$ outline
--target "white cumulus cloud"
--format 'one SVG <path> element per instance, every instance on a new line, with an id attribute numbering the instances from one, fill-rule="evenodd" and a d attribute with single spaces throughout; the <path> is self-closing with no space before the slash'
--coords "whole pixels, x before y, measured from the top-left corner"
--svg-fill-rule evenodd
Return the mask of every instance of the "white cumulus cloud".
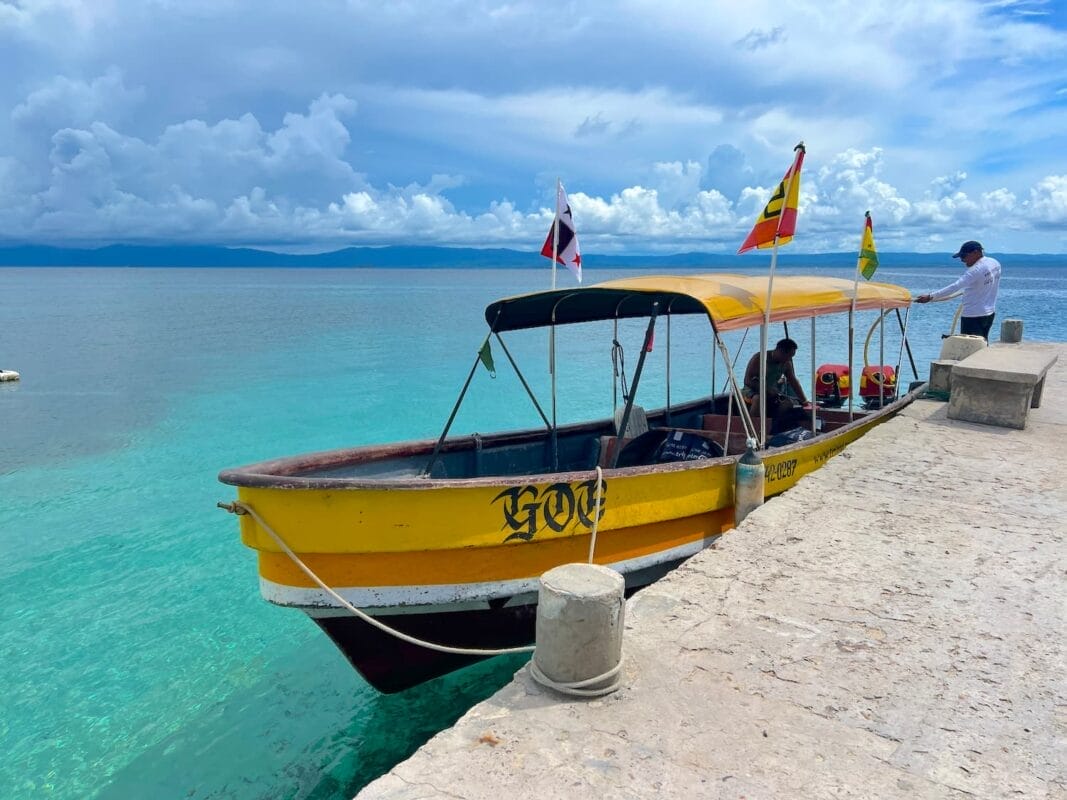
<path id="1" fill-rule="evenodd" d="M 1067 33 L 1060 15 L 1030 13 L 1041 6 L 968 0 L 839 6 L 820 0 L 666 0 L 630 3 L 506 0 L 430 3 L 281 3 L 107 0 L 23 0 L 0 9 L 0 240 L 73 243 L 162 240 L 247 245 L 281 243 L 312 249 L 367 242 L 496 245 L 536 249 L 546 226 L 556 177 L 567 183 L 586 252 L 691 249 L 733 252 L 788 165 L 797 140 L 808 145 L 795 250 L 852 249 L 864 210 L 874 213 L 882 249 L 923 250 L 966 235 L 1024 250 L 1063 251 L 1066 245 L 1061 135 L 1067 128 Z"/>

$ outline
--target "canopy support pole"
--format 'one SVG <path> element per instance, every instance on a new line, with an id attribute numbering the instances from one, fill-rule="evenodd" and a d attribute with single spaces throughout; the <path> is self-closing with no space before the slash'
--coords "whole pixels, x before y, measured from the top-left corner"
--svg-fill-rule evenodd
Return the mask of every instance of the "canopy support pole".
<path id="1" fill-rule="evenodd" d="M 478 351 L 465 382 L 442 432 L 439 437 L 429 460 L 421 473 L 423 477 L 428 477 L 432 468 L 438 457 L 444 441 L 452 425 L 471 382 L 481 360 L 481 351 L 486 345 L 494 332 L 491 327 Z"/>
<path id="2" fill-rule="evenodd" d="M 728 455 L 728 436 L 734 402 L 737 402 L 742 423 L 745 428 L 745 434 L 747 438 L 755 439 L 755 425 L 749 413 L 748 406 L 744 399 L 733 368 L 730 364 L 731 360 L 727 346 L 722 340 L 717 330 L 714 336 L 728 370 L 727 382 L 732 388 L 729 398 L 727 432 L 727 436 L 724 440 L 724 454 Z"/>
<path id="3" fill-rule="evenodd" d="M 612 357 L 613 368 L 612 381 L 612 415 L 617 410 L 618 404 L 618 395 L 619 379 L 620 375 L 624 375 L 624 365 L 617 360 L 616 354 L 622 352 L 616 347 L 622 347 L 618 343 L 618 317 L 613 318 Z"/>
<path id="4" fill-rule="evenodd" d="M 629 390 L 618 432 L 619 440 L 624 437 L 635 400 L 636 392 L 648 351 L 648 346 L 652 338 L 658 312 L 659 302 L 652 302 L 652 309 L 643 344 L 635 371 L 634 377 Z M 616 446 L 611 461 L 611 468 L 615 469 L 622 446 Z"/>
<path id="5" fill-rule="evenodd" d="M 546 426 L 546 430 L 550 430 L 552 426 L 529 385 L 500 335 L 496 332 L 495 336 L 501 346 L 516 374 Z"/>
<path id="6" fill-rule="evenodd" d="M 817 395 L 816 338 L 816 319 L 813 315 L 811 319 L 811 385 L 810 402 L 812 414 L 811 418 L 812 430 L 813 434 L 817 433 L 816 429 L 817 419 L 817 409 L 818 405 L 816 401 Z"/>
<path id="7" fill-rule="evenodd" d="M 907 322 L 910 317 L 910 313 L 911 307 L 909 306 L 907 310 L 907 314 L 902 321 L 899 308 L 895 309 L 897 319 L 902 335 L 902 350 L 906 350 L 914 378 L 919 381 L 919 377 L 911 349 L 906 336 Z M 898 353 L 897 368 L 898 375 L 900 371 L 901 354 Z"/>
<path id="8" fill-rule="evenodd" d="M 733 362 L 727 361 L 724 366 L 727 370 L 727 377 L 720 391 L 726 392 L 731 383 L 730 371 L 737 368 L 737 359 L 744 348 L 748 333 L 750 329 L 745 329 L 743 333 L 741 341 L 738 347 L 737 354 L 733 356 Z M 729 353 L 724 347 L 723 352 Z M 718 335 L 717 330 L 715 335 Z"/>
<path id="9" fill-rule="evenodd" d="M 671 408 L 671 323 L 670 306 L 668 306 L 667 320 L 666 369 L 666 404 L 665 419 L 669 427 L 672 423 Z"/>
<path id="10" fill-rule="evenodd" d="M 711 361 L 711 388 L 712 410 L 714 413 L 714 402 L 716 398 L 716 387 L 717 383 L 716 378 L 716 367 L 718 356 L 714 340 L 718 338 L 718 334 L 713 329 L 713 339 L 711 349 L 712 356 Z"/>
<path id="11" fill-rule="evenodd" d="M 854 349 L 854 324 L 855 302 L 855 295 L 854 295 L 848 318 L 848 364 L 849 384 L 848 407 L 848 416 L 849 422 L 853 421 L 853 391 L 856 384 L 853 371 Z"/>
<path id="12" fill-rule="evenodd" d="M 884 372 L 885 362 L 885 344 L 884 321 L 887 311 L 883 305 L 879 321 L 880 350 L 879 357 L 879 368 L 881 375 L 881 379 L 879 382 L 879 408 L 884 407 L 885 381 L 886 377 Z"/>

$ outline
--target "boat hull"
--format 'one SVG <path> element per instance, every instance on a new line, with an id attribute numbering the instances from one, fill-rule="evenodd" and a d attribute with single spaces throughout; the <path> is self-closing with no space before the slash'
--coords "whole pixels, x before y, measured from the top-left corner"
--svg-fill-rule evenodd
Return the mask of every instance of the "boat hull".
<path id="1" fill-rule="evenodd" d="M 813 276 L 760 277 L 724 274 L 631 276 L 583 288 L 538 292 L 500 300 L 485 308 L 489 332 L 440 438 L 309 454 L 223 471 L 219 480 L 236 487 L 242 541 L 257 552 L 261 592 L 271 603 L 303 610 L 336 642 L 354 666 L 382 691 L 395 691 L 468 662 L 473 656 L 445 656 L 395 641 L 368 623 L 363 613 L 434 643 L 463 648 L 495 649 L 531 644 L 540 575 L 561 564 L 587 561 L 617 570 L 633 592 L 704 548 L 734 525 L 735 464 L 757 429 L 781 443 L 820 431 L 809 440 L 761 451 L 766 498 L 784 492 L 913 399 L 912 394 L 873 412 L 812 411 L 811 420 L 778 418 L 756 426 L 743 400 L 721 332 L 846 312 L 851 326 L 856 312 L 907 308 L 911 296 L 902 286 Z M 502 340 L 501 333 L 612 322 L 613 387 L 618 379 L 626 405 L 599 421 L 557 425 L 557 385 L 552 381 L 553 411 L 551 422 Z M 451 437 L 448 433 L 481 361 L 491 365 L 490 339 L 496 337 L 545 426 L 538 429 Z M 670 320 L 694 315 L 710 322 L 713 339 L 730 371 L 730 393 L 671 404 Z M 667 407 L 647 413 L 633 403 L 658 318 L 667 321 Z M 619 321 L 648 320 L 632 383 L 622 375 Z M 716 385 L 715 355 L 711 364 L 711 385 Z"/>
<path id="2" fill-rule="evenodd" d="M 238 495 L 322 582 L 347 602 L 400 631 L 445 646 L 484 649 L 510 648 L 532 643 L 539 575 L 559 564 L 590 561 L 616 569 L 626 578 L 628 592 L 636 591 L 708 545 L 734 525 L 733 485 L 736 456 L 698 461 L 526 477 L 399 481 L 389 485 L 357 479 L 286 481 L 287 485 L 239 485 Z M 351 614 L 336 598 L 311 579 L 252 515 L 241 517 L 243 541 L 258 552 L 261 593 L 274 604 L 302 609 L 331 638 L 354 667 L 379 691 L 396 692 L 475 661 L 480 657 L 440 653 L 396 639 Z M 763 452 L 766 498 L 786 491 L 910 400 L 906 399 L 810 441 Z"/>
<path id="3" fill-rule="evenodd" d="M 368 683 L 381 693 L 394 693 L 408 689 L 484 659 L 484 656 L 443 653 L 404 641 L 382 631 L 355 616 L 311 617 Z M 378 616 L 380 620 L 396 630 L 425 641 L 463 643 L 463 647 L 492 650 L 526 645 L 533 641 L 536 615 L 536 603 L 527 603 L 512 607 L 457 610 L 447 613 L 424 613 Z"/>
<path id="4" fill-rule="evenodd" d="M 369 684 L 382 693 L 393 693 L 402 691 L 491 656 L 445 653 L 402 640 L 348 613 L 320 609 L 308 611 L 309 615 Z M 373 617 L 393 629 L 426 642 L 467 649 L 497 650 L 529 646 L 534 640 L 538 594 L 534 591 L 481 604 L 458 604 L 410 609 L 402 613 L 384 613 L 378 609 Z M 626 592 L 628 596 L 658 579 L 685 560 L 679 559 L 659 562 L 653 567 L 629 573 L 626 577 Z"/>

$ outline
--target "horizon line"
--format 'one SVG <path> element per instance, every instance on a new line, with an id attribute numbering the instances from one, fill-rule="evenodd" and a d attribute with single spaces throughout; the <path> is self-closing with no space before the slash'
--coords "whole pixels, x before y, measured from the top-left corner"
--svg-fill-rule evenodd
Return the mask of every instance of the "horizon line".
<path id="1" fill-rule="evenodd" d="M 238 245 L 191 243 L 164 243 L 136 244 L 117 242 L 99 245 L 71 245 L 0 242 L 0 252 L 15 250 L 43 250 L 97 253 L 112 248 L 160 250 L 189 250 L 204 249 L 231 252 L 245 251 L 258 254 L 283 256 L 287 258 L 313 258 L 338 254 L 351 250 L 367 251 L 410 250 L 465 251 L 475 253 L 489 253 L 497 251 L 542 257 L 536 246 L 528 250 L 505 246 L 480 247 L 468 245 L 418 244 L 348 244 L 333 249 L 296 252 L 273 249 L 269 246 L 244 244 Z M 710 250 L 680 250 L 665 252 L 620 252 L 588 251 L 583 254 L 583 259 L 590 258 L 675 258 L 689 256 L 709 256 L 719 258 L 753 259 L 762 253 L 743 254 Z M 779 257 L 858 256 L 854 251 L 783 252 L 779 250 Z M 943 254 L 948 250 L 929 251 L 911 250 L 885 250 L 878 253 L 879 257 L 892 256 L 937 256 Z M 1067 253 L 1008 251 L 993 250 L 988 252 L 1009 256 L 1050 257 L 1067 257 Z M 762 254 L 769 257 L 771 252 L 768 247 Z"/>

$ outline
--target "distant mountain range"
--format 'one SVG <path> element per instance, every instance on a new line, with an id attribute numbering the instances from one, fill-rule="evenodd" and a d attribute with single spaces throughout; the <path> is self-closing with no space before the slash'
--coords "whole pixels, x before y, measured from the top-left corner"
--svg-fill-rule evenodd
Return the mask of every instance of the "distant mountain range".
<path id="1" fill-rule="evenodd" d="M 417 246 L 353 247 L 319 254 L 285 254 L 256 249 L 203 246 L 149 246 L 113 245 L 95 249 L 73 249 L 43 246 L 26 245 L 0 248 L 0 266 L 45 267 L 186 267 L 389 268 L 533 268 L 546 266 L 546 260 L 535 251 Z M 636 268 L 695 267 L 724 268 L 753 267 L 769 260 L 769 251 L 741 256 L 733 254 L 689 253 L 635 256 L 591 253 L 583 256 L 583 265 L 589 268 Z M 781 251 L 777 262 L 782 265 L 842 267 L 856 264 L 856 253 L 797 254 Z M 929 266 L 950 264 L 948 253 L 879 253 L 883 266 Z M 1035 264 L 1065 263 L 1067 257 L 1060 255 L 1019 255 L 1014 260 Z"/>

